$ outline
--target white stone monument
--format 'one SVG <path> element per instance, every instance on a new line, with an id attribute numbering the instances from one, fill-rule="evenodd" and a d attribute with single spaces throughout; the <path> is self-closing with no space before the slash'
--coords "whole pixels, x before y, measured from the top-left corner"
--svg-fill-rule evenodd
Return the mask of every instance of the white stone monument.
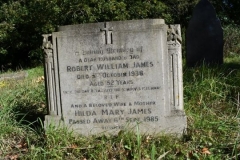
<path id="1" fill-rule="evenodd" d="M 45 72 L 46 86 L 49 114 L 45 118 L 45 125 L 49 125 L 49 123 L 64 124 L 68 126 L 76 132 L 84 135 L 105 134 L 115 134 L 124 129 L 130 129 L 138 125 L 142 134 L 171 133 L 181 134 L 186 127 L 186 118 L 183 107 L 182 61 L 181 52 L 181 33 L 179 25 L 173 25 L 167 26 L 162 19 L 149 19 L 147 20 L 139 20 L 108 22 L 65 26 L 58 27 L 60 31 L 44 35 L 43 48 L 45 52 Z"/>

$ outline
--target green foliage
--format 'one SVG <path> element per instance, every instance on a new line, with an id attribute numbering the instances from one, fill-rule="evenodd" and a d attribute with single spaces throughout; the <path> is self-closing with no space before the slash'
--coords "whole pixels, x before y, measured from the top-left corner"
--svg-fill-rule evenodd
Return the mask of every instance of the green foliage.
<path id="1" fill-rule="evenodd" d="M 23 113 L 35 114 L 42 113 L 46 113 L 45 102 L 45 89 L 43 81 L 44 80 L 40 77 L 43 76 L 43 71 L 42 66 L 38 68 L 32 69 L 28 71 L 29 75 L 27 79 L 23 80 L 9 80 L 1 81 L 2 84 L 0 88 L 0 101 L 2 105 L 7 106 L 12 109 L 18 112 Z"/>
<path id="2" fill-rule="evenodd" d="M 239 72 L 239 61 L 234 63 L 227 63 L 223 66 L 219 67 L 210 67 L 205 65 L 192 69 L 186 68 L 184 74 L 184 88 L 185 102 L 185 106 L 188 117 L 188 132 L 192 136 L 188 137 L 194 142 L 190 144 L 196 149 L 205 147 L 210 148 L 210 152 L 214 153 L 213 159 L 227 159 L 232 156 L 237 158 L 237 156 L 231 153 L 235 147 L 236 142 L 238 147 L 237 152 L 239 152 L 239 141 L 238 132 L 239 119 L 238 121 L 239 113 L 239 109 L 237 106 L 238 100 L 237 102 L 240 85 L 239 81 L 240 77 Z M 222 143 L 217 144 L 218 141 Z M 196 159 L 200 159 L 199 157 Z"/>
<path id="3" fill-rule="evenodd" d="M 198 2 L 200 0 L 162 0 L 162 2 L 163 2 L 167 5 L 168 9 L 168 13 L 170 14 L 174 21 L 174 23 L 179 24 L 184 28 L 186 28 L 190 19 L 192 15 L 193 10 L 195 6 Z"/>
<path id="4" fill-rule="evenodd" d="M 63 1 L 57 0 L 32 0 L 28 1 L 24 0 L 13 0 L 9 1 L 0 1 L 0 8 L 1 12 L 0 17 L 0 59 L 1 69 L 5 70 L 9 67 L 15 68 L 18 66 L 25 67 L 43 63 L 43 52 L 41 51 L 42 39 L 42 34 L 56 31 L 59 25 L 65 25 L 96 22 L 113 21 L 135 19 L 160 18 L 165 19 L 166 23 L 180 23 L 183 29 L 183 36 L 188 23 L 191 17 L 193 9 L 198 0 L 117 0 L 67 0 Z M 222 23 L 225 27 L 225 40 L 230 40 L 232 44 L 226 43 L 225 53 L 238 52 L 238 48 L 236 44 L 240 43 L 236 37 L 236 41 L 232 42 L 233 33 L 231 35 L 231 29 L 238 33 L 237 27 L 227 25 L 232 24 L 238 24 L 237 9 L 240 3 L 236 0 L 220 1 L 214 0 L 210 0 L 216 10 L 216 12 Z M 230 49 L 234 46 L 234 52 Z"/>
<path id="5" fill-rule="evenodd" d="M 167 12 L 167 6 L 163 3 L 159 1 L 140 0 L 136 1 L 118 0 L 85 0 L 81 1 L 77 0 L 68 0 L 64 1 L 54 0 L 51 1 L 47 0 L 33 0 L 29 1 L 23 0 L 15 0 L 17 1 L 0 2 L 0 8 L 1 12 L 0 17 L 0 63 L 4 66 L 8 65 L 14 67 L 21 65 L 22 66 L 30 66 L 36 64 L 42 63 L 42 53 L 40 49 L 42 42 L 42 34 L 56 31 L 58 25 L 64 25 L 82 23 L 96 22 L 111 21 L 132 19 L 153 18 L 163 18 L 168 22 L 172 21 L 171 15 Z"/>
<path id="6" fill-rule="evenodd" d="M 189 21 L 192 15 L 195 5 L 201 0 L 162 0 L 160 1 L 167 5 L 168 11 L 173 19 L 175 24 L 176 23 L 181 24 L 182 27 L 187 27 Z M 226 26 L 230 24 L 239 25 L 240 21 L 238 16 L 239 12 L 240 2 L 237 0 L 209 0 L 210 2 L 213 6 L 215 10 L 217 15 L 221 22 L 223 26 Z"/>
<path id="7" fill-rule="evenodd" d="M 16 155 L 18 156 L 22 152 L 26 151 L 27 144 L 27 140 L 33 139 L 37 140 L 37 137 L 35 137 L 36 133 L 34 133 L 28 125 L 23 125 L 21 124 L 21 120 L 16 122 L 16 118 L 18 113 L 14 112 L 13 112 L 12 108 L 7 107 L 2 105 L 2 102 L 0 101 L 1 106 L 0 107 L 0 156 L 1 160 L 4 156 L 4 159 L 10 159 Z"/>
<path id="8" fill-rule="evenodd" d="M 229 25 L 225 27 L 224 28 L 224 55 L 227 56 L 234 56 L 232 55 L 236 54 L 240 55 L 240 30 L 239 25 Z"/>
<path id="9" fill-rule="evenodd" d="M 43 54 L 41 50 L 42 38 L 41 34 L 55 32 L 59 25 L 66 25 L 84 23 L 110 21 L 136 19 L 159 18 L 165 19 L 166 23 L 180 23 L 183 29 L 183 38 L 184 36 L 184 32 L 191 17 L 193 9 L 198 0 L 81 0 L 66 0 L 62 1 L 58 0 L 32 0 L 28 1 L 24 0 L 13 0 L 9 1 L 0 1 L 0 8 L 1 12 L 0 17 L 0 63 L 2 67 L 1 69 L 4 70 L 9 66 L 14 68 L 18 66 L 25 67 L 43 63 Z M 230 40 L 232 44 L 226 44 L 225 53 L 234 52 L 239 51 L 238 50 L 235 44 L 239 43 L 237 37 L 235 42 L 232 41 L 231 29 L 238 33 L 237 29 L 234 25 L 239 24 L 238 11 L 239 4 L 238 0 L 230 0 L 226 1 L 210 0 L 214 7 L 218 16 L 225 27 L 226 36 L 225 40 Z M 234 51 L 229 50 L 234 46 Z M 228 25 L 230 24 L 234 24 L 230 27 Z"/>
<path id="10" fill-rule="evenodd" d="M 225 15 L 225 19 L 227 19 L 229 23 L 236 24 L 236 25 L 240 25 L 240 20 L 238 14 L 239 16 L 240 1 L 238 0 L 226 0 L 224 1 L 223 2 L 223 6 L 225 13 L 224 11 Z"/>

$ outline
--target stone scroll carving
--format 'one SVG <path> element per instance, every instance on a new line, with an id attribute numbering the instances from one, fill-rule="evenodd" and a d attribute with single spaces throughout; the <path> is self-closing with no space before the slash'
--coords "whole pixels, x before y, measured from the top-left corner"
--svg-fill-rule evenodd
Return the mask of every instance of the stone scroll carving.
<path id="1" fill-rule="evenodd" d="M 52 115 L 57 115 L 56 98 L 56 90 L 55 85 L 54 68 L 53 53 L 52 36 L 51 34 L 44 34 L 43 37 L 43 42 L 42 49 L 44 50 L 45 64 L 45 79 L 46 86 L 48 86 L 46 90 L 48 104 L 49 114 Z"/>
<path id="2" fill-rule="evenodd" d="M 170 73 L 170 77 L 169 79 L 173 81 L 169 83 L 172 85 L 171 95 L 171 102 L 173 107 L 172 110 L 183 110 L 183 91 L 182 87 L 183 83 L 182 74 L 182 58 L 181 45 L 182 41 L 181 34 L 181 30 L 180 25 L 169 25 L 168 31 L 167 34 L 168 52 L 170 57 L 169 58 Z"/>

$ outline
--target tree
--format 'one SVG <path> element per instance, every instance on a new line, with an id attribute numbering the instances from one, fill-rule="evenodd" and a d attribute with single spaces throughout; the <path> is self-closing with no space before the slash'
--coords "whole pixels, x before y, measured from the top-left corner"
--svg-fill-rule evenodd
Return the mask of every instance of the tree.
<path id="1" fill-rule="evenodd" d="M 1 12 L 0 17 L 0 61 L 1 65 L 11 64 L 14 68 L 19 65 L 24 66 L 29 66 L 30 62 L 34 62 L 42 57 L 40 49 L 42 41 L 42 34 L 51 32 L 56 30 L 58 25 L 67 25 L 81 23 L 111 21 L 132 19 L 155 18 L 163 18 L 168 22 L 172 21 L 171 15 L 167 10 L 167 6 L 160 1 L 154 0 L 80 0 L 50 0 L 17 0 L 3 1 L 0 1 L 0 8 Z"/>
<path id="2" fill-rule="evenodd" d="M 223 4 L 224 4 L 223 6 L 225 18 L 229 23 L 231 23 L 235 24 L 240 25 L 240 17 L 239 19 L 240 11 L 240 1 L 238 0 L 223 0 Z"/>

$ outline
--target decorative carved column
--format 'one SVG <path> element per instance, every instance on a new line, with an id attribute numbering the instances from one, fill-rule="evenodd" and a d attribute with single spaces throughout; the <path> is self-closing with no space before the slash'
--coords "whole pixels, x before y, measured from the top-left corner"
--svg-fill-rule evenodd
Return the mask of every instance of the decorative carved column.
<path id="1" fill-rule="evenodd" d="M 181 30 L 180 25 L 169 25 L 167 36 L 168 50 L 169 57 L 170 63 L 169 61 L 170 67 L 170 78 L 171 82 L 170 83 L 173 89 L 172 91 L 171 89 L 171 102 L 173 107 L 172 110 L 183 110 L 183 88 L 182 65 L 182 50 L 181 45 L 182 41 L 181 34 Z"/>
<path id="2" fill-rule="evenodd" d="M 56 98 L 56 92 L 55 81 L 54 70 L 53 53 L 52 36 L 51 34 L 44 34 L 43 37 L 43 41 L 42 50 L 43 48 L 45 55 L 44 53 L 45 59 L 45 79 L 47 95 L 47 101 L 48 105 L 49 115 L 57 115 Z"/>

